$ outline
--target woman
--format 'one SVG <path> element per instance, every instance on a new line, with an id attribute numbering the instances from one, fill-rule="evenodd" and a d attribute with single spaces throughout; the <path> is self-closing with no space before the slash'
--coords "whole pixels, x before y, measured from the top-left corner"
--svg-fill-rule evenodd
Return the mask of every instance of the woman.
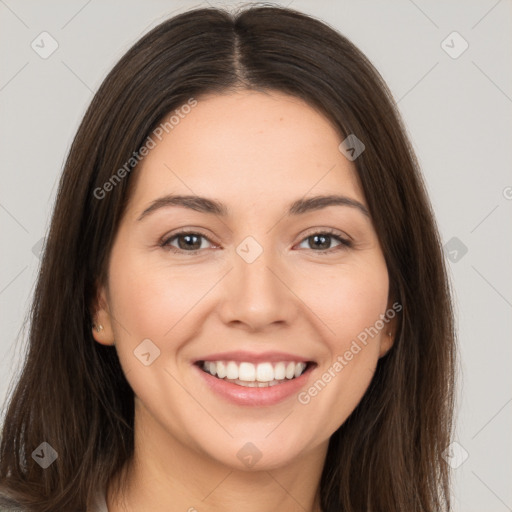
<path id="1" fill-rule="evenodd" d="M 296 11 L 275 7 L 251 7 L 232 15 L 220 9 L 195 9 L 164 22 L 136 43 L 112 70 L 93 99 L 76 136 L 63 172 L 33 303 L 29 350 L 22 374 L 7 407 L 0 450 L 0 483 L 5 505 L 32 511 L 252 510 L 363 511 L 437 511 L 450 509 L 448 468 L 441 455 L 449 443 L 452 417 L 454 352 L 453 315 L 439 237 L 417 163 L 389 91 L 376 70 L 348 40 L 318 20 Z"/>

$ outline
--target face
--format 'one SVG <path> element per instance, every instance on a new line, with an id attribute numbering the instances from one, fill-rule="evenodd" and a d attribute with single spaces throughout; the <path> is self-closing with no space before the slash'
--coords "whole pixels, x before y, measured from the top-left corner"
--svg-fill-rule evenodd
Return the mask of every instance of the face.
<path id="1" fill-rule="evenodd" d="M 354 166 L 337 148 L 344 138 L 325 117 L 297 98 L 277 93 L 243 92 L 203 98 L 151 149 L 133 175 L 132 193 L 110 254 L 108 281 L 99 291 L 99 305 L 94 317 L 105 329 L 93 333 L 98 343 L 115 344 L 123 370 L 136 396 L 136 419 L 146 432 L 159 428 L 171 443 L 231 467 L 248 468 L 251 454 L 259 458 L 257 468 L 273 468 L 285 465 L 324 445 L 357 406 L 370 382 L 379 358 L 390 348 L 394 323 L 384 316 L 390 309 L 388 272 Z M 339 196 L 337 200 L 314 199 L 320 196 Z"/>

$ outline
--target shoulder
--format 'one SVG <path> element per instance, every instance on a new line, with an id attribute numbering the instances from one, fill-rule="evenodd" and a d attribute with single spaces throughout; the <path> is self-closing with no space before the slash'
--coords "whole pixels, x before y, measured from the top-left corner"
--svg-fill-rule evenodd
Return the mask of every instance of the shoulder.
<path id="1" fill-rule="evenodd" d="M 105 494 L 103 489 L 101 489 L 96 492 L 96 494 L 92 504 L 90 508 L 88 508 L 87 512 L 108 512 L 107 504 L 106 503 Z"/>
<path id="2" fill-rule="evenodd" d="M 0 512 L 31 512 L 28 508 L 22 506 L 17 502 L 13 499 L 3 494 L 0 494 Z M 87 512 L 108 512 L 107 503 L 106 505 L 105 495 L 103 490 L 98 490 L 89 508 L 87 508 Z"/>
<path id="3" fill-rule="evenodd" d="M 12 499 L 5 495 L 0 494 L 0 512 L 28 512 L 28 510 L 13 499 Z"/>

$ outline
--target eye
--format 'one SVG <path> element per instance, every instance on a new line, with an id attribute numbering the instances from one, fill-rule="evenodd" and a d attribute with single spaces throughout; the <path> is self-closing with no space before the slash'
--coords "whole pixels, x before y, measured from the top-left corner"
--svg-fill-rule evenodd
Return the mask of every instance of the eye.
<path id="1" fill-rule="evenodd" d="M 200 250 L 205 248 L 202 243 L 203 240 L 213 243 L 204 235 L 197 232 L 184 231 L 175 234 L 159 243 L 161 247 L 170 249 L 172 252 L 179 253 L 187 252 L 193 254 Z M 172 243 L 177 242 L 177 246 Z"/>
<path id="2" fill-rule="evenodd" d="M 184 231 L 173 234 L 158 244 L 163 248 L 168 249 L 175 253 L 184 253 L 195 254 L 199 251 L 208 248 L 203 245 L 203 241 L 214 245 L 208 237 L 199 232 Z M 330 253 L 347 248 L 352 247 L 352 243 L 348 240 L 342 237 L 337 231 L 329 230 L 316 232 L 309 235 L 301 242 L 299 246 L 305 243 L 309 243 L 310 249 L 319 254 Z M 333 240 L 338 242 L 338 245 L 333 248 L 331 246 Z"/>
<path id="3" fill-rule="evenodd" d="M 311 248 L 312 247 L 314 251 L 321 254 L 325 253 L 329 253 L 349 247 L 352 247 L 352 243 L 348 240 L 342 237 L 338 232 L 329 230 L 313 233 L 307 236 L 300 244 L 309 243 Z M 334 249 L 330 247 L 333 240 L 340 242 Z"/>

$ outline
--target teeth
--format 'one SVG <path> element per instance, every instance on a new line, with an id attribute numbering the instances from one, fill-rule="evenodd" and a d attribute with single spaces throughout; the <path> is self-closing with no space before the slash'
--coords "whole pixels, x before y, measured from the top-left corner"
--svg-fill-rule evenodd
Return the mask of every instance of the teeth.
<path id="1" fill-rule="evenodd" d="M 274 370 L 274 378 L 277 380 L 283 380 L 286 376 L 286 372 L 285 363 L 280 362 L 275 365 Z"/>
<path id="2" fill-rule="evenodd" d="M 215 363 L 211 362 L 206 362 L 206 371 L 207 371 L 213 375 L 215 376 L 216 374 L 216 367 Z"/>
<path id="3" fill-rule="evenodd" d="M 286 368 L 285 375 L 287 379 L 291 379 L 294 378 L 295 370 L 295 365 L 293 362 L 289 362 Z"/>
<path id="4" fill-rule="evenodd" d="M 237 369 L 238 373 L 237 378 L 243 381 L 252 382 L 256 380 L 256 369 L 253 363 L 242 362 Z M 236 363 L 233 363 L 235 366 L 236 368 Z"/>
<path id="5" fill-rule="evenodd" d="M 245 387 L 269 387 L 280 384 L 283 381 L 274 380 L 267 382 L 249 381 L 245 381 L 237 379 L 233 380 L 223 379 L 225 380 L 232 383 Z"/>
<path id="6" fill-rule="evenodd" d="M 274 380 L 274 370 L 271 363 L 261 363 L 257 365 L 256 372 L 256 379 L 260 382 L 269 382 Z"/>
<path id="7" fill-rule="evenodd" d="M 214 375 L 217 374 L 217 377 L 222 379 L 226 377 L 227 372 L 226 371 L 226 367 L 224 363 L 225 362 L 220 361 L 213 364 L 216 364 L 216 369 Z"/>
<path id="8" fill-rule="evenodd" d="M 275 385 L 287 379 L 289 380 L 300 376 L 304 371 L 306 367 L 306 363 L 300 362 L 282 362 L 272 363 L 268 362 L 260 363 L 256 365 L 249 362 L 243 362 L 239 363 L 232 361 L 207 361 L 202 364 L 203 370 L 218 378 L 233 381 L 240 385 L 250 387 L 265 387 Z"/>
<path id="9" fill-rule="evenodd" d="M 238 379 L 239 373 L 238 367 L 237 366 L 235 362 L 231 361 L 227 364 L 226 378 L 229 379 Z"/>

